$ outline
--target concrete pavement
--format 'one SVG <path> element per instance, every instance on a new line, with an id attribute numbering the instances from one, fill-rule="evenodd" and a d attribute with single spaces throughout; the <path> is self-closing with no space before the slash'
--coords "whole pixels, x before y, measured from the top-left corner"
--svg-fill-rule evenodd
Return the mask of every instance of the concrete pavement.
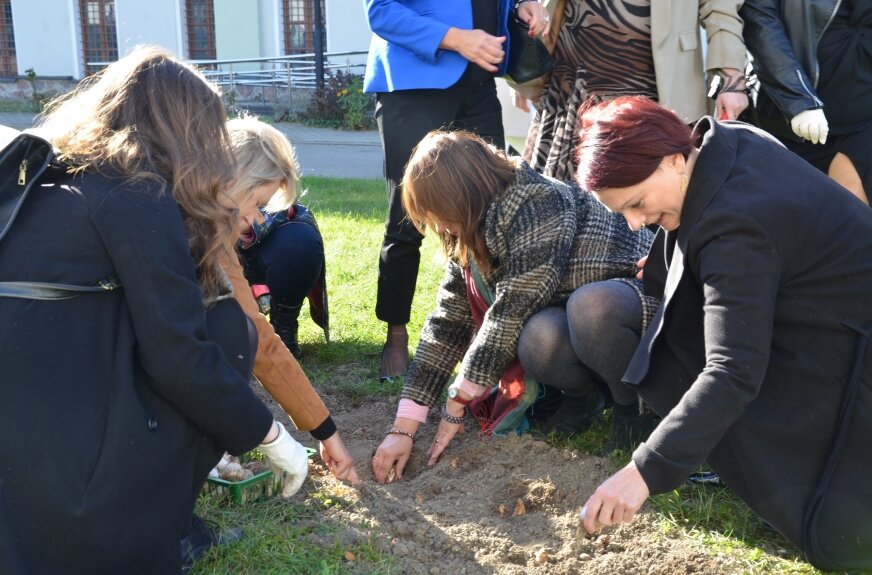
<path id="1" fill-rule="evenodd" d="M 323 176 L 348 178 L 383 179 L 383 159 L 378 131 L 364 131 L 356 132 L 314 127 L 291 123 L 280 122 L 273 125 L 283 132 L 294 145 L 303 176 Z M 34 122 L 34 115 L 27 113 L 0 112 L 0 124 L 19 129 L 30 128 Z"/>

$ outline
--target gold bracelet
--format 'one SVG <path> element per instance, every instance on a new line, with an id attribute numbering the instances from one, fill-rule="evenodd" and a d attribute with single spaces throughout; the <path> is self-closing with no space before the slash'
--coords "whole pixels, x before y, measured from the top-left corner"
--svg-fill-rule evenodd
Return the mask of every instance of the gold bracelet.
<path id="1" fill-rule="evenodd" d="M 411 438 L 414 442 L 415 438 L 415 434 L 396 428 L 391 428 L 387 433 L 387 435 L 393 434 L 405 436 Z"/>

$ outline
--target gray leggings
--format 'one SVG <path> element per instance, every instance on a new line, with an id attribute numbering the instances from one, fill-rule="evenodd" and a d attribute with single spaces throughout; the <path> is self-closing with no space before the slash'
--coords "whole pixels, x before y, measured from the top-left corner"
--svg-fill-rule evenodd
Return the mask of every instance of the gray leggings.
<path id="1" fill-rule="evenodd" d="M 621 378 L 640 340 L 642 320 L 642 308 L 636 291 L 626 284 L 615 281 L 602 281 L 582 286 L 575 290 L 564 307 L 547 307 L 532 315 L 522 330 L 518 345 L 518 355 L 526 374 L 538 381 L 561 390 L 569 396 L 580 396 L 590 391 L 593 386 L 606 386 L 617 405 L 627 406 L 636 403 L 636 392 L 621 382 Z"/>

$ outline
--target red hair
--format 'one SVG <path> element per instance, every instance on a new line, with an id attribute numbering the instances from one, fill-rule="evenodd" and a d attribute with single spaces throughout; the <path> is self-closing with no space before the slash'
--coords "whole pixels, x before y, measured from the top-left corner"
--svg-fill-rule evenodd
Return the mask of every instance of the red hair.
<path id="1" fill-rule="evenodd" d="M 660 164 L 663 158 L 678 153 L 686 158 L 693 147 L 693 137 L 690 127 L 671 111 L 643 96 L 624 96 L 591 107 L 584 111 L 581 120 L 581 129 L 577 155 L 577 181 L 583 189 L 593 191 L 609 188 L 622 188 L 637 184 L 648 178 Z"/>

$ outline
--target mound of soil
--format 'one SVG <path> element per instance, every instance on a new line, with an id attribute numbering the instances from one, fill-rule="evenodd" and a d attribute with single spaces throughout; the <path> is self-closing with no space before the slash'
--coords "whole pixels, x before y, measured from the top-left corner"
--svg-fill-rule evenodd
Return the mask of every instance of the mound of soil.
<path id="1" fill-rule="evenodd" d="M 578 518 L 579 510 L 598 484 L 610 474 L 607 460 L 581 452 L 557 449 L 528 435 L 491 438 L 480 436 L 469 423 L 465 435 L 455 438 L 437 465 L 428 468 L 426 454 L 439 421 L 434 419 L 421 427 L 412 457 L 402 480 L 383 485 L 375 483 L 369 461 L 393 420 L 396 401 L 366 400 L 351 409 L 342 393 L 321 393 L 357 463 L 356 468 L 364 484 L 355 489 L 343 486 L 323 469 L 311 474 L 314 483 L 340 491 L 349 504 L 328 512 L 342 515 L 340 523 L 347 526 L 370 525 L 379 534 L 375 543 L 393 555 L 400 573 L 412 575 L 460 574 L 557 575 L 580 573 L 638 575 L 729 574 L 743 571 L 733 558 L 709 555 L 694 539 L 665 535 L 657 526 L 652 512 L 644 507 L 633 523 L 609 528 L 592 537 L 586 534 Z M 342 539 L 351 544 L 366 535 L 350 526 Z M 312 443 L 308 434 L 297 434 L 301 442 Z"/>

